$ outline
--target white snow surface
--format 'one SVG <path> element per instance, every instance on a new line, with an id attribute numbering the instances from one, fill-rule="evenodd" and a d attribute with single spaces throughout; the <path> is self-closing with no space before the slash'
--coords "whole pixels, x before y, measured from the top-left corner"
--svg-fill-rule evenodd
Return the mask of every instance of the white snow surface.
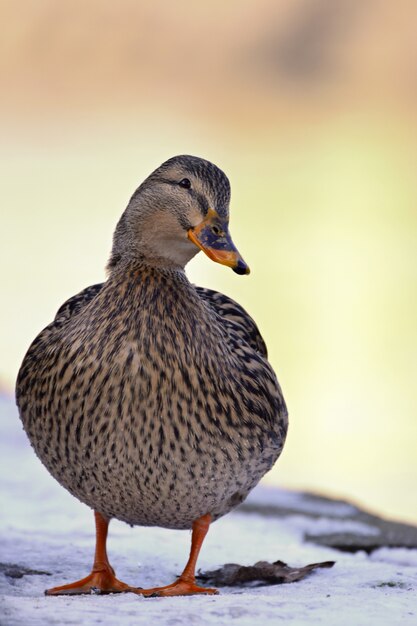
<path id="1" fill-rule="evenodd" d="M 52 575 L 27 575 L 17 580 L 0 573 L 0 626 L 95 625 L 107 626 L 150 625 L 170 626 L 194 624 L 251 626 L 261 624 L 316 625 L 417 625 L 417 550 L 381 548 L 369 556 L 363 552 L 349 554 L 303 542 L 305 532 L 319 533 L 349 530 L 368 534 L 376 531 L 370 526 L 343 518 L 354 508 L 340 503 L 331 506 L 315 502 L 309 509 L 319 515 L 316 519 L 305 516 L 305 504 L 299 494 L 260 486 L 249 496 L 252 502 L 278 504 L 300 512 L 281 518 L 265 517 L 255 513 L 233 512 L 212 525 L 204 544 L 197 566 L 203 570 L 215 569 L 228 562 L 250 565 L 259 560 L 282 560 L 293 566 L 335 559 L 336 565 L 331 569 L 318 570 L 298 583 L 246 588 L 221 588 L 219 596 L 201 596 L 147 599 L 133 594 L 120 594 L 96 596 L 44 597 L 44 589 L 78 579 L 89 573 L 94 549 L 94 525 L 91 511 L 71 496 L 51 478 L 34 454 L 24 434 L 12 399 L 0 399 L 1 538 L 0 561 L 46 571 Z M 154 528 L 132 528 L 113 519 L 110 528 L 108 546 L 110 559 L 120 579 L 133 585 L 148 587 L 171 583 L 181 571 L 188 556 L 190 532 Z M 331 511 L 333 519 L 326 517 Z"/>

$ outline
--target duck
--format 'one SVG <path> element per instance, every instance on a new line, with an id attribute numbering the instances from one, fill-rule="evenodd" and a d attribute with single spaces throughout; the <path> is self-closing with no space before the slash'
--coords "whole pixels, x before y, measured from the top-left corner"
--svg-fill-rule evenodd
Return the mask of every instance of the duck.
<path id="1" fill-rule="evenodd" d="M 233 243 L 229 229 L 230 182 L 224 172 L 211 162 L 195 156 L 181 155 L 169 159 L 150 174 L 134 192 L 115 229 L 105 282 L 87 287 L 66 301 L 58 310 L 53 321 L 35 338 L 24 358 L 17 377 L 16 400 L 23 427 L 37 456 L 54 478 L 77 499 L 92 509 L 95 518 L 96 544 L 92 570 L 85 578 L 45 590 L 48 596 L 76 594 L 131 592 L 147 597 L 213 594 L 218 590 L 197 585 L 195 574 L 197 559 L 210 525 L 239 505 L 276 462 L 284 446 L 288 424 L 288 414 L 282 391 L 268 358 L 266 346 L 256 324 L 243 307 L 225 294 L 190 283 L 184 266 L 201 250 L 213 261 L 231 268 L 237 275 L 247 275 L 250 269 Z M 145 589 L 119 581 L 106 555 L 109 520 L 117 519 L 132 525 L 191 530 L 191 551 L 181 577 L 167 585 Z"/>

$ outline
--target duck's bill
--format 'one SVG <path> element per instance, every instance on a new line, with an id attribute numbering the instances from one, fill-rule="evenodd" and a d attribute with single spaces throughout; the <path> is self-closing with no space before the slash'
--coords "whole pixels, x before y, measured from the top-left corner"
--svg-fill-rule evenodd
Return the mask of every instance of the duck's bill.
<path id="1" fill-rule="evenodd" d="M 210 210 L 206 219 L 195 227 L 188 230 L 188 238 L 197 246 L 204 251 L 207 256 L 214 261 L 232 268 L 234 272 L 241 275 L 250 273 L 250 269 L 236 248 L 233 242 L 228 229 L 227 223 L 219 218 L 216 212 Z"/>

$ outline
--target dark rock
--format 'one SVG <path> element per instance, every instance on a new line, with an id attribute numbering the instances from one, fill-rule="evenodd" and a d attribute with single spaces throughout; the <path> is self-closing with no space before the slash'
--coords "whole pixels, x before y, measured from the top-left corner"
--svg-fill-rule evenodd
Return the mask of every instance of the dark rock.
<path id="1" fill-rule="evenodd" d="M 381 547 L 400 548 L 417 548 L 417 527 L 412 525 L 383 519 L 360 508 L 344 500 L 335 500 L 311 493 L 300 494 L 300 498 L 295 507 L 282 506 L 278 503 L 268 504 L 262 502 L 250 501 L 243 503 L 237 510 L 243 513 L 255 513 L 262 516 L 283 518 L 295 515 L 317 519 L 324 518 L 343 521 L 354 521 L 368 526 L 370 532 L 364 533 L 346 531 L 305 535 L 305 540 L 320 545 L 348 552 L 354 552 L 363 550 L 369 553 Z"/>

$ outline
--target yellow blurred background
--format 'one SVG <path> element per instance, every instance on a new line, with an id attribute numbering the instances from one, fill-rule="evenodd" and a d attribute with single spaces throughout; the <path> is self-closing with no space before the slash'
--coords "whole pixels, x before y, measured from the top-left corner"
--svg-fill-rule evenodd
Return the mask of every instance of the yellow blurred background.
<path id="1" fill-rule="evenodd" d="M 240 277 L 200 255 L 187 269 L 192 281 L 224 292 L 241 302 L 259 323 L 290 410 L 290 432 L 283 455 L 267 479 L 271 484 L 347 497 L 388 516 L 417 522 L 417 213 L 416 201 L 417 5 L 413 0 L 231 0 L 220 2 L 105 0 L 73 1 L 33 0 L 23 4 L 5 0 L 0 5 L 2 53 L 0 57 L 2 209 L 1 248 L 2 285 L 0 382 L 4 391 L 11 391 L 21 359 L 34 336 L 50 321 L 61 303 L 84 287 L 102 280 L 114 227 L 133 190 L 149 172 L 172 155 L 186 153 L 205 157 L 223 168 L 232 182 L 231 229 L 235 241 L 253 271 L 249 277 Z"/>

